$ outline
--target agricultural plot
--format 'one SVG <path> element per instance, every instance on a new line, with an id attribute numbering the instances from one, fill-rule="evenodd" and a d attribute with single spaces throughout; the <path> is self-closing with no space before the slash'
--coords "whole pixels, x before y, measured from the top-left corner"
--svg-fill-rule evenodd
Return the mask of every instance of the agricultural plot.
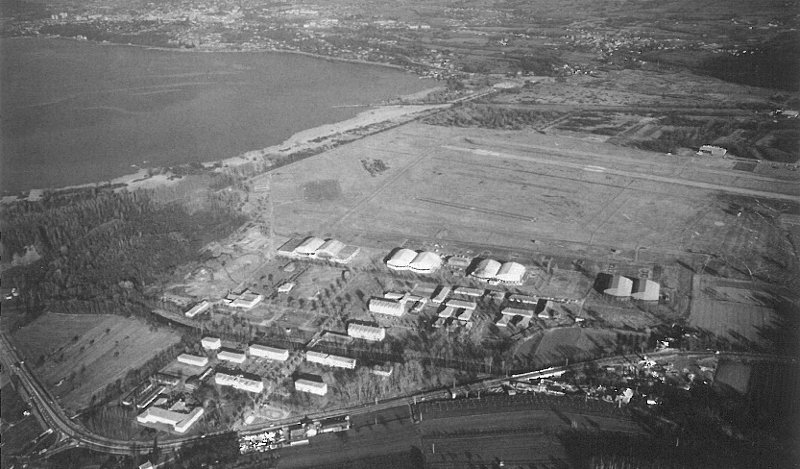
<path id="1" fill-rule="evenodd" d="M 693 295 L 689 324 L 694 327 L 710 332 L 719 337 L 741 345 L 762 344 L 768 330 L 775 327 L 778 317 L 775 313 L 774 305 L 778 298 L 771 292 L 766 291 L 751 282 L 717 278 L 697 275 L 694 280 Z"/>
<path id="2" fill-rule="evenodd" d="M 614 331 L 573 327 L 544 330 L 524 343 L 516 351 L 515 360 L 529 368 L 536 368 L 564 364 L 566 360 L 572 361 L 589 359 L 600 355 L 615 348 L 617 340 L 617 335 Z"/>
<path id="3" fill-rule="evenodd" d="M 48 313 L 15 333 L 13 337 L 15 342 L 29 360 L 35 373 L 53 392 L 67 408 L 77 411 L 87 406 L 91 401 L 93 395 L 118 379 L 124 377 L 127 372 L 143 365 L 159 352 L 178 342 L 180 338 L 176 333 L 149 325 L 139 320 L 110 315 L 69 315 Z"/>

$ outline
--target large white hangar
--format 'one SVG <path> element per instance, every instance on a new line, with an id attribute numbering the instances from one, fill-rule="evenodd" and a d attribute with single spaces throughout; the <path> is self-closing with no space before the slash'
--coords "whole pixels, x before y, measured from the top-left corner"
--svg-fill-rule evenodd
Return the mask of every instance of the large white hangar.
<path id="1" fill-rule="evenodd" d="M 651 280 L 643 278 L 639 278 L 634 281 L 631 297 L 634 299 L 642 301 L 658 301 L 660 294 L 660 284 Z"/>
<path id="2" fill-rule="evenodd" d="M 294 258 L 308 258 L 325 260 L 342 264 L 346 264 L 353 260 L 360 251 L 359 247 L 345 244 L 341 241 L 334 239 L 324 239 L 314 236 L 310 236 L 301 241 L 296 238 L 293 238 L 277 249 L 277 254 L 283 256 Z"/>
<path id="3" fill-rule="evenodd" d="M 526 270 L 525 266 L 519 263 L 510 261 L 501 264 L 499 261 L 492 259 L 482 259 L 479 263 L 473 270 L 470 275 L 480 280 L 492 283 L 501 283 L 518 285 L 522 284 Z"/>
<path id="4" fill-rule="evenodd" d="M 387 267 L 397 271 L 410 270 L 417 273 L 426 274 L 432 273 L 438 270 L 442 264 L 442 259 L 438 254 L 428 251 L 423 251 L 417 252 L 406 248 L 402 248 L 395 251 L 386 262 Z"/>
<path id="5" fill-rule="evenodd" d="M 315 255 L 317 251 L 325 244 L 325 240 L 317 237 L 312 236 L 303 241 L 303 243 L 294 250 L 295 254 L 306 256 L 311 256 Z"/>
<path id="6" fill-rule="evenodd" d="M 632 280 L 623 276 L 617 275 L 612 278 L 609 288 L 605 289 L 604 293 L 609 296 L 621 299 L 630 297 L 632 292 L 633 284 Z"/>

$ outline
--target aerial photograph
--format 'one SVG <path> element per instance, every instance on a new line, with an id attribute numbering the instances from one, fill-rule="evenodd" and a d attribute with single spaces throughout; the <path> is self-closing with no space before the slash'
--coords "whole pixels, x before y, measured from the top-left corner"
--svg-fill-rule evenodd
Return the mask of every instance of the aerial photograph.
<path id="1" fill-rule="evenodd" d="M 0 0 L 0 469 L 762 469 L 800 469 L 800 0 L 82 0 Z"/>

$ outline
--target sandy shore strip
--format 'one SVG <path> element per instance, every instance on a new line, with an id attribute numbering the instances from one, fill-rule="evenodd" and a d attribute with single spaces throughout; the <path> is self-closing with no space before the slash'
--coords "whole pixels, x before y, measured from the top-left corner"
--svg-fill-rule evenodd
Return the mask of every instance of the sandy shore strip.
<path id="1" fill-rule="evenodd" d="M 390 125 L 398 125 L 412 120 L 422 113 L 450 106 L 449 104 L 436 104 L 432 105 L 397 105 L 381 106 L 364 111 L 354 117 L 337 123 L 327 124 L 295 133 L 282 143 L 261 149 L 254 150 L 226 159 L 202 163 L 207 168 L 217 167 L 221 171 L 257 161 L 265 161 L 265 159 L 279 159 L 295 153 L 315 150 L 338 142 L 342 139 L 354 139 L 354 133 L 364 131 L 363 137 L 369 133 L 368 128 L 380 125 L 380 130 Z M 170 174 L 143 168 L 136 172 L 105 181 L 50 189 L 32 189 L 24 199 L 14 195 L 1 198 L 0 203 L 7 204 L 20 200 L 36 201 L 42 197 L 45 191 L 61 191 L 106 186 L 110 185 L 129 190 L 150 189 L 176 184 L 180 179 Z"/>

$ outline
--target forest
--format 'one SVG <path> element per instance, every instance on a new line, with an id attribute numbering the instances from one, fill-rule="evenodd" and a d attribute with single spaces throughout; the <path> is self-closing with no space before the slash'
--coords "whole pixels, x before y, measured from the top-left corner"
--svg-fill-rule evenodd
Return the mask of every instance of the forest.
<path id="1" fill-rule="evenodd" d="M 179 203 L 158 201 L 145 192 L 122 192 L 88 189 L 83 191 L 47 194 L 42 200 L 34 202 L 23 201 L 2 208 L 2 244 L 0 254 L 5 262 L 12 260 L 3 273 L 3 287 L 17 287 L 21 295 L 15 299 L 17 308 L 26 313 L 25 323 L 31 321 L 45 310 L 77 314 L 115 313 L 120 314 L 142 313 L 148 287 L 169 275 L 178 266 L 200 258 L 200 248 L 209 241 L 227 236 L 244 222 L 244 217 L 231 209 L 230 202 L 208 191 L 202 204 L 194 202 L 191 209 Z"/>

